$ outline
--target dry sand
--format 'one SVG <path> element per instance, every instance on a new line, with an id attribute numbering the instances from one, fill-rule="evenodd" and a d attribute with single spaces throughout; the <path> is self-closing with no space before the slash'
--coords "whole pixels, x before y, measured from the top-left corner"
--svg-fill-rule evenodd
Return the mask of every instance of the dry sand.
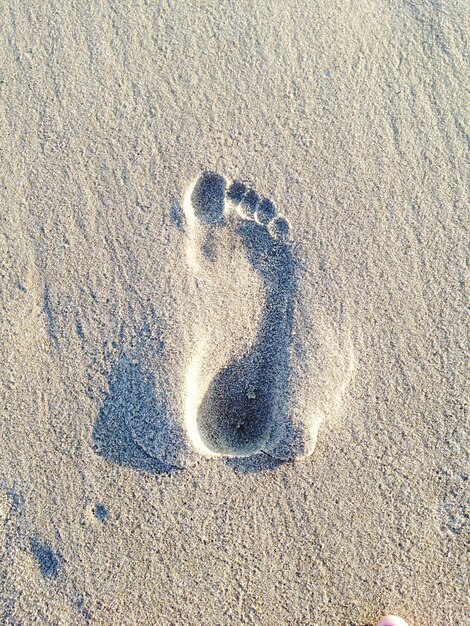
<path id="1" fill-rule="evenodd" d="M 465 390 L 465 271 L 468 165 L 468 7 L 464 1 L 229 0 L 179 1 L 3 0 L 0 4 L 1 293 L 0 344 L 0 623 L 12 625 L 264 625 L 367 626 L 389 611 L 403 615 L 413 626 L 463 626 L 468 616 L 466 550 L 468 531 Z M 230 181 L 246 181 L 263 199 L 267 222 L 273 205 L 290 229 L 278 248 L 275 225 L 257 225 L 250 217 L 250 207 L 226 200 L 224 217 L 211 222 L 211 206 L 188 208 L 188 188 L 205 170 L 218 172 Z M 236 422 L 240 406 L 252 414 L 243 439 L 234 440 L 217 411 L 223 406 Z"/>

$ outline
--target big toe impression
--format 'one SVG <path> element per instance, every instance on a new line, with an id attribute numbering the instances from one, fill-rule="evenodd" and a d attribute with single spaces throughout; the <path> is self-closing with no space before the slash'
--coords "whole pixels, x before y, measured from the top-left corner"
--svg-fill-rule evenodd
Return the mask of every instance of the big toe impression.
<path id="1" fill-rule="evenodd" d="M 223 215 L 226 184 L 226 179 L 222 176 L 214 172 L 205 172 L 199 178 L 194 185 L 190 195 L 191 208 L 195 218 L 204 224 L 214 224 L 220 221 Z"/>

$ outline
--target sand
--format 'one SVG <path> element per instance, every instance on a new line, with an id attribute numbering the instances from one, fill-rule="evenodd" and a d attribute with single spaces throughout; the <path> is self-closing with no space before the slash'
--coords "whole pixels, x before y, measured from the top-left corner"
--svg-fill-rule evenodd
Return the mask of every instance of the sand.
<path id="1" fill-rule="evenodd" d="M 5 624 L 370 626 L 386 613 L 400 614 L 413 626 L 463 626 L 470 607 L 467 600 L 468 494 L 465 282 L 468 214 L 468 9 L 465 2 L 245 0 L 162 1 L 4 0 L 0 5 L 0 146 L 1 152 L 0 281 L 0 623 Z M 223 196 L 191 195 L 204 172 L 218 172 L 226 186 Z M 238 201 L 227 193 L 235 180 L 253 191 L 252 202 Z"/>

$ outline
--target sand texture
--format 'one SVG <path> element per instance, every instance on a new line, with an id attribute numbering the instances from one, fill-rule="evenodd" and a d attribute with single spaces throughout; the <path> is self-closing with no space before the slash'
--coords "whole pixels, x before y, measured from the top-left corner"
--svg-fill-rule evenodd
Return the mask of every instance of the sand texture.
<path id="1" fill-rule="evenodd" d="M 4 0 L 0 1 L 0 621 L 1 625 L 193 626 L 373 626 L 384 613 L 399 613 L 413 626 L 464 626 L 468 617 L 468 395 L 468 300 L 465 290 L 468 237 L 469 7 L 461 0 L 239 0 Z"/>

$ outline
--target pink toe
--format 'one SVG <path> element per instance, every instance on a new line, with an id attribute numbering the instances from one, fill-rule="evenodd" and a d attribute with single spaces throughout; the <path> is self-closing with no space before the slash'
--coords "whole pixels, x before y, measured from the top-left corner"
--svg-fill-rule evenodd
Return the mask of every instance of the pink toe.
<path id="1" fill-rule="evenodd" d="M 407 622 L 401 618 L 397 616 L 391 615 L 389 615 L 382 618 L 377 625 L 378 626 L 408 626 Z"/>

